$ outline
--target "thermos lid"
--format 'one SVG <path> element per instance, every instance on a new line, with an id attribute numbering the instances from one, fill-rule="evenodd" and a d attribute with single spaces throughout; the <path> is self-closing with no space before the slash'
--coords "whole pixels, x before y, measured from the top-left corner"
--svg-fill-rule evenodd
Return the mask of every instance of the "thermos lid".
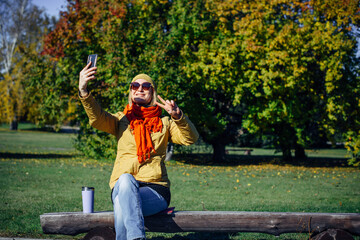
<path id="1" fill-rule="evenodd" d="M 82 191 L 94 191 L 94 187 L 82 187 Z"/>

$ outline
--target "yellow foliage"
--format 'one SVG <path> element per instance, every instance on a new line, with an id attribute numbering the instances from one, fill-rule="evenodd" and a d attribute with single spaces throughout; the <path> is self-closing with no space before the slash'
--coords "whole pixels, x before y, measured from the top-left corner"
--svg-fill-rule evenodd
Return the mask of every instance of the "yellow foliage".
<path id="1" fill-rule="evenodd" d="M 360 166 L 360 131 L 356 132 L 349 131 L 348 136 L 346 143 L 345 141 L 345 148 L 349 151 L 350 155 L 349 163 L 355 166 Z"/>
<path id="2" fill-rule="evenodd" d="M 20 117 L 23 113 L 24 109 L 24 90 L 21 81 L 23 77 L 20 72 L 11 76 L 8 74 L 4 74 L 4 79 L 0 83 L 0 113 L 1 119 L 0 117 L 0 122 L 10 122 L 16 118 Z"/>

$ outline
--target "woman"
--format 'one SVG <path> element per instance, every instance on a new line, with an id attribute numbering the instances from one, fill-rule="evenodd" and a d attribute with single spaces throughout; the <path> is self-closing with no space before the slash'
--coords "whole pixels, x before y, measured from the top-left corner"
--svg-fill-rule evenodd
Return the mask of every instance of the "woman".
<path id="1" fill-rule="evenodd" d="M 193 125 L 173 100 L 165 100 L 158 96 L 156 86 L 151 78 L 145 74 L 140 74 L 134 77 L 130 85 L 129 102 L 124 111 L 113 114 L 104 111 L 87 90 L 87 83 L 95 78 L 96 67 L 89 68 L 90 63 L 80 72 L 79 85 L 79 93 L 81 101 L 89 118 L 91 126 L 114 135 L 117 140 L 117 154 L 109 184 L 112 191 L 112 197 L 114 212 L 116 239 L 145 239 L 144 216 L 155 214 L 166 209 L 170 201 L 170 183 L 168 178 L 164 161 L 168 142 L 185 145 L 193 144 L 198 138 L 198 133 Z M 162 116 L 162 109 L 169 113 L 170 117 Z M 157 102 L 156 97 L 160 99 L 161 103 Z"/>

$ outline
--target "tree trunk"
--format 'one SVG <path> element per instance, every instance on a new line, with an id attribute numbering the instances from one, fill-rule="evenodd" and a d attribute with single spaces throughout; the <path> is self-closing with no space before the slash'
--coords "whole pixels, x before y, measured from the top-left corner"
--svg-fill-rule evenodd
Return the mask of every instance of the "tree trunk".
<path id="1" fill-rule="evenodd" d="M 298 159 L 305 159 L 306 157 L 305 150 L 301 145 L 297 144 L 296 143 L 295 150 L 295 158 Z"/>
<path id="2" fill-rule="evenodd" d="M 287 162 L 291 162 L 292 161 L 291 148 L 289 147 L 282 147 L 283 159 L 283 160 Z"/>
<path id="3" fill-rule="evenodd" d="M 292 162 L 292 156 L 291 151 L 293 144 L 295 136 L 295 132 L 293 128 L 287 123 L 283 123 L 285 124 L 279 124 L 275 125 L 275 134 L 277 135 L 278 139 L 278 143 L 283 155 L 283 160 L 286 162 Z"/>
<path id="4" fill-rule="evenodd" d="M 213 162 L 223 162 L 225 159 L 225 144 L 223 142 L 219 141 L 212 144 L 213 148 Z"/>
<path id="5" fill-rule="evenodd" d="M 15 115 L 14 118 L 10 123 L 10 130 L 14 130 L 14 131 L 18 130 L 18 123 L 17 118 Z"/>

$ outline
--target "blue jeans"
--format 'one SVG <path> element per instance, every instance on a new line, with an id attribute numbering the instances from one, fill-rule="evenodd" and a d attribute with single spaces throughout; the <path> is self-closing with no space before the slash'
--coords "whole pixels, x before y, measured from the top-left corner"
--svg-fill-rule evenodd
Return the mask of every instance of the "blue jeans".
<path id="1" fill-rule="evenodd" d="M 130 240 L 138 238 L 145 238 L 144 216 L 152 215 L 164 210 L 168 207 L 166 200 L 154 190 L 148 187 L 139 187 L 139 184 L 131 174 L 122 174 L 116 183 L 113 189 L 112 196 L 114 210 L 114 214 L 116 237 L 117 240 Z"/>

